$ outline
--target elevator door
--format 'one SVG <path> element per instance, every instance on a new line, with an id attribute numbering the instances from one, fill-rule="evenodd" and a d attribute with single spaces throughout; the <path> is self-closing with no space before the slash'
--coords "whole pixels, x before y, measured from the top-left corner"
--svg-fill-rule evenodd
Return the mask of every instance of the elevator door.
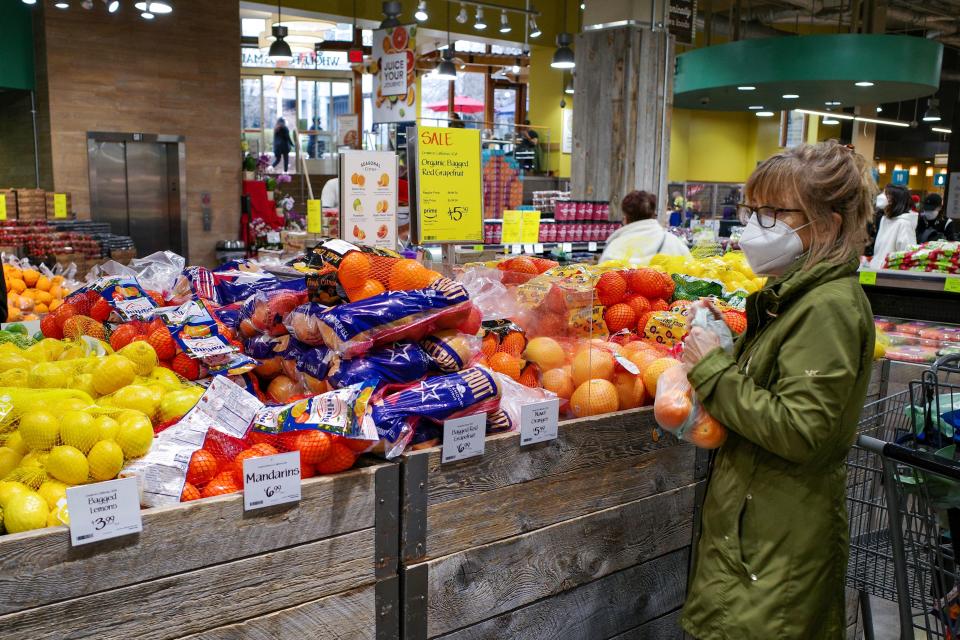
<path id="1" fill-rule="evenodd" d="M 94 220 L 110 223 L 113 233 L 131 236 L 140 256 L 163 250 L 170 250 L 182 255 L 185 249 L 182 237 L 180 213 L 181 191 L 178 143 L 157 141 L 123 140 L 116 134 L 104 134 L 108 139 L 88 138 L 88 145 L 91 191 L 91 213 Z"/>

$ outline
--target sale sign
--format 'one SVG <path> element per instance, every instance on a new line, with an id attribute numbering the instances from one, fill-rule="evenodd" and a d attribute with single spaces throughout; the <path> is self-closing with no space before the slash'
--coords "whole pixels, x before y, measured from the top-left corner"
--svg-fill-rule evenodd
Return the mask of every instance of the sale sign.
<path id="1" fill-rule="evenodd" d="M 366 71 L 373 75 L 373 123 L 409 122 L 416 120 L 415 103 L 416 105 L 415 44 L 416 25 L 400 25 L 392 28 L 374 30 L 373 35 L 372 60 Z"/>
<path id="2" fill-rule="evenodd" d="M 471 129 L 417 127 L 416 132 L 416 147 L 417 229 L 418 241 L 426 243 L 483 242 L 483 197 L 480 130 Z"/>

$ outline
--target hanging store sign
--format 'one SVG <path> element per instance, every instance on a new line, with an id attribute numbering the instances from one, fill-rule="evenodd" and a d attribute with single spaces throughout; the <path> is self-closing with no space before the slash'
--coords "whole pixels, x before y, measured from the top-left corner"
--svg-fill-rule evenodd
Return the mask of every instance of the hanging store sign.
<path id="1" fill-rule="evenodd" d="M 366 72 L 373 74 L 373 124 L 385 123 L 407 122 L 415 119 L 416 87 L 415 64 L 415 25 L 401 25 L 393 28 L 374 30 L 373 35 L 372 59 Z"/>
<path id="2" fill-rule="evenodd" d="M 693 44 L 695 35 L 696 4 L 696 0 L 670 0 L 668 7 L 668 29 L 671 34 L 675 36 L 677 42 L 685 44 Z"/>
<path id="3" fill-rule="evenodd" d="M 906 170 L 893 170 L 892 173 L 891 184 L 899 186 L 907 186 L 909 181 L 909 172 Z"/>
<path id="4" fill-rule="evenodd" d="M 397 250 L 397 156 L 394 152 L 376 151 L 345 151 L 340 153 L 340 237 L 344 240 L 390 250 Z"/>
<path id="5" fill-rule="evenodd" d="M 475 129 L 418 127 L 410 130 L 417 135 L 408 135 L 408 164 L 413 168 L 410 192 L 414 197 L 411 204 L 413 225 L 412 233 L 418 243 L 468 243 L 483 242 L 483 193 L 480 131 Z"/>

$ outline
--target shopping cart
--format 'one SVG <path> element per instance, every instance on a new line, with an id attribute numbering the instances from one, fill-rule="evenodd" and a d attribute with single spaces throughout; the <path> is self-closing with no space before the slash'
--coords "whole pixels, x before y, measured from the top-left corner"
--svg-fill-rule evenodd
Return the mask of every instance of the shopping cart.
<path id="1" fill-rule="evenodd" d="M 902 639 L 914 639 L 916 630 L 924 631 L 927 638 L 960 639 L 960 598 L 955 560 L 958 556 L 951 531 L 960 534 L 960 463 L 955 462 L 954 439 L 960 440 L 960 430 L 952 428 L 954 401 L 960 409 L 960 387 L 948 383 L 950 373 L 959 373 L 960 355 L 939 360 L 905 391 L 866 405 L 858 427 L 858 439 L 848 458 L 848 505 L 850 544 L 847 585 L 859 592 L 865 638 L 873 639 L 873 628 L 869 595 L 897 602 Z"/>

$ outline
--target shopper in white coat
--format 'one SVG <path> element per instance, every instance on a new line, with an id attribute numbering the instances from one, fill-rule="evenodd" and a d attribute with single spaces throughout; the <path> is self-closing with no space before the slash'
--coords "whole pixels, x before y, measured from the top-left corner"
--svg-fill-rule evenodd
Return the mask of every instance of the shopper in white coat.
<path id="1" fill-rule="evenodd" d="M 655 195 L 644 191 L 633 191 L 625 196 L 621 205 L 624 218 L 624 225 L 609 237 L 601 257 L 601 262 L 608 260 L 624 260 L 633 265 L 646 265 L 655 254 L 660 253 L 671 255 L 689 256 L 690 252 L 685 242 L 665 229 L 657 219 L 657 203 Z"/>
<path id="2" fill-rule="evenodd" d="M 919 214 L 911 210 L 912 203 L 909 191 L 902 186 L 888 185 L 885 190 L 888 203 L 880 222 L 874 247 L 874 254 L 870 264 L 872 269 L 882 269 L 886 258 L 887 254 L 906 250 L 909 246 L 918 244 L 916 232 Z"/>

